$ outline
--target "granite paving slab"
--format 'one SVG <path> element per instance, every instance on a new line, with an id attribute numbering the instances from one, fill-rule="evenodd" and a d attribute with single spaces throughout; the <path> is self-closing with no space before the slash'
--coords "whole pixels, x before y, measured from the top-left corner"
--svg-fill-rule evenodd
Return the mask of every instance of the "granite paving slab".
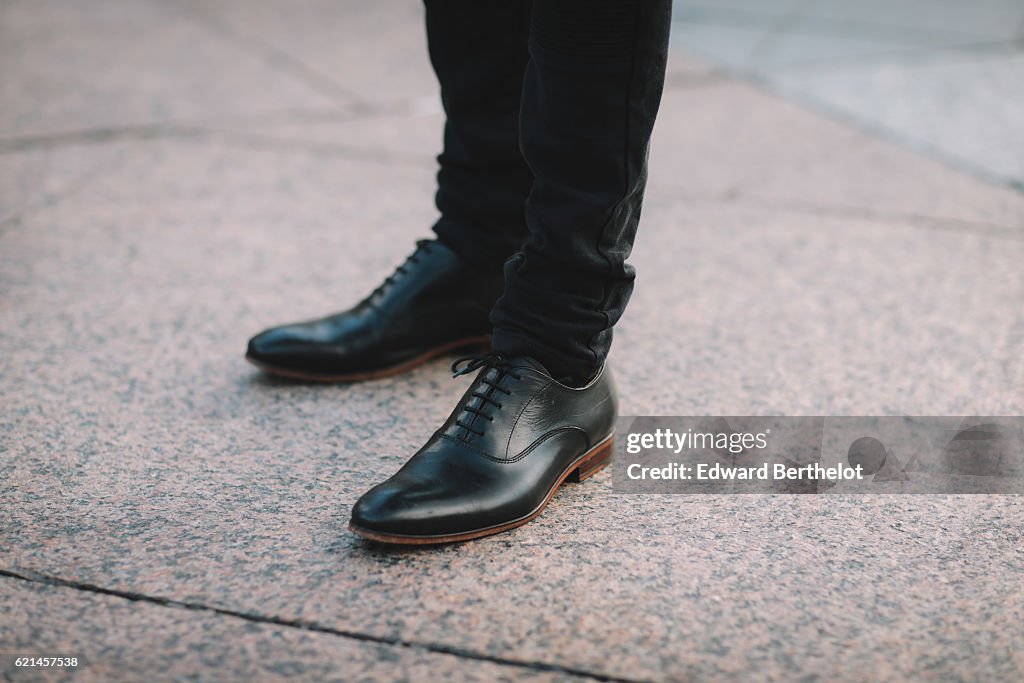
<path id="1" fill-rule="evenodd" d="M 395 470 L 446 414 L 464 382 L 450 380 L 445 362 L 433 362 L 402 378 L 349 386 L 308 386 L 264 379 L 239 358 L 246 337 L 267 323 L 324 312 L 355 300 L 406 254 L 432 217 L 430 174 L 418 165 L 366 162 L 284 149 L 243 149 L 231 144 L 133 143 L 122 165 L 56 205 L 39 209 L 1 237 L 2 349 L 0 505 L 5 511 L 0 568 L 450 651 L 635 680 L 718 679 L 754 672 L 767 680 L 809 675 L 900 680 L 924 668 L 942 677 L 978 670 L 1020 674 L 1010 646 L 1021 638 L 1021 510 L 1014 499 L 997 497 L 727 497 L 614 495 L 608 473 L 562 491 L 541 520 L 503 536 L 456 547 L 397 552 L 357 539 L 345 531 L 350 505 L 364 489 Z M 699 206 L 653 191 L 634 258 L 641 278 L 614 352 L 626 414 L 762 413 L 767 414 L 1019 414 L 1021 378 L 1021 241 L 981 233 L 937 231 L 903 223 L 761 211 L 739 205 Z"/>
<path id="2" fill-rule="evenodd" d="M 440 679 L 467 681 L 544 681 L 585 680 L 562 670 L 555 672 L 477 660 L 392 643 L 365 641 L 339 634 L 265 622 L 191 607 L 164 605 L 64 587 L 57 587 L 0 576 L 0 608 L 5 616 L 0 625 L 0 677 L 13 683 L 35 681 L 279 681 L 300 679 L 322 681 L 435 681 Z M 76 657 L 78 665 L 69 669 L 15 668 L 11 655 Z"/>
<path id="3" fill-rule="evenodd" d="M 673 46 L 698 55 L 734 75 L 749 78 L 789 100 L 940 161 L 951 168 L 962 169 L 985 180 L 1021 191 L 1024 177 L 1019 160 L 1020 134 L 1021 30 L 1024 6 L 1013 0 L 989 0 L 965 5 L 954 0 L 912 0 L 895 4 L 876 1 L 853 3 L 831 0 L 809 3 L 769 0 L 763 3 L 679 4 L 674 9 Z M 901 189 L 914 183 L 893 184 Z"/>
<path id="4" fill-rule="evenodd" d="M 54 136 L 82 130 L 105 130 L 216 116 L 251 116 L 262 113 L 329 108 L 349 103 L 332 93 L 324 93 L 287 72 L 268 64 L 265 58 L 227 43 L 205 25 L 182 16 L 180 9 L 154 0 L 125 3 L 108 0 L 86 4 L 53 0 L 16 0 L 0 6 L 0 57 L 4 76 L 0 81 L 0 139 Z"/>
<path id="5" fill-rule="evenodd" d="M 884 59 L 846 65 L 825 70 L 803 69 L 778 74 L 775 80 L 784 92 L 807 99 L 860 120 L 870 120 L 882 129 L 899 134 L 911 144 L 940 154 L 960 163 L 983 170 L 1024 190 L 1024 127 L 1018 123 L 1024 118 L 1024 52 L 1008 47 L 990 52 L 968 53 L 942 53 L 915 60 Z M 984 112 L 984 125 L 980 125 L 979 112 Z"/>
<path id="6" fill-rule="evenodd" d="M 301 0 L 285 3 L 268 0 L 225 0 L 214 5 L 200 0 L 175 0 L 175 5 L 184 8 L 200 21 L 219 31 L 230 40 L 276 56 L 315 77 L 336 85 L 362 103 L 379 104 L 432 95 L 436 87 L 427 52 L 422 3 L 414 0 L 376 0 L 372 2 L 321 0 Z"/>
<path id="7" fill-rule="evenodd" d="M 726 414 L 731 410 L 755 414 L 1019 414 L 1024 404 L 1016 388 L 1024 378 L 1024 317 L 1014 302 L 1024 296 L 1024 282 L 1016 265 L 1024 255 L 1022 241 L 967 233 L 961 234 L 885 222 L 793 215 L 767 215 L 748 208 L 693 208 L 653 196 L 646 209 L 647 221 L 634 255 L 639 274 L 634 299 L 616 333 L 627 354 L 615 355 L 624 373 L 638 372 L 644 379 L 628 393 L 624 414 Z"/>
<path id="8" fill-rule="evenodd" d="M 1024 511 L 1011 496 L 729 496 L 616 494 L 608 471 L 560 491 L 541 518 L 510 533 L 461 546 L 393 549 L 357 538 L 345 530 L 351 505 L 364 490 L 396 470 L 446 415 L 468 380 L 452 380 L 444 358 L 397 378 L 356 385 L 316 386 L 268 379 L 241 360 L 246 338 L 265 326 L 342 309 L 370 290 L 429 233 L 441 118 L 418 1 L 198 0 L 75 3 L 11 0 L 0 11 L 0 414 L 0 649 L 39 648 L 84 655 L 80 680 L 893 680 L 1024 679 Z M 674 48 L 652 155 L 651 184 L 636 250 L 637 288 L 611 354 L 626 414 L 1022 414 L 1024 377 L 1024 195 L 983 181 L 770 95 Z M 967 10 L 942 1 L 920 26 L 913 0 L 878 27 L 867 4 L 725 1 L 679 8 L 700 20 L 675 38 L 702 38 L 726 66 L 819 56 L 824 45 L 849 57 L 865 47 L 1001 39 L 1019 8 L 1006 0 L 987 0 Z M 852 35 L 842 46 L 821 37 L 840 29 Z M 971 84 L 982 96 L 995 80 Z"/>
<path id="9" fill-rule="evenodd" d="M 660 196 L 670 190 L 684 202 L 712 197 L 742 203 L 749 201 L 762 208 L 770 205 L 836 210 L 848 214 L 879 215 L 900 220 L 924 219 L 970 230 L 969 222 L 1017 233 L 1024 224 L 1024 195 L 1006 187 L 993 186 L 969 175 L 819 115 L 741 83 L 728 81 L 700 87 L 667 90 L 652 142 L 650 182 Z"/>

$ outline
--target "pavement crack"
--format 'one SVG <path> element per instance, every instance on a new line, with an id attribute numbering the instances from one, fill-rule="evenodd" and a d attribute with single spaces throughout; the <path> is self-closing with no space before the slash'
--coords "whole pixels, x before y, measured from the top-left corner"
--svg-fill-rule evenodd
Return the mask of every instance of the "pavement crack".
<path id="1" fill-rule="evenodd" d="M 187 129 L 183 127 L 164 124 L 134 125 L 84 129 L 49 134 L 29 136 L 0 140 L 0 154 L 15 153 L 39 149 L 48 149 L 77 144 L 99 144 L 127 140 L 143 140 L 183 135 Z"/>
<path id="2" fill-rule="evenodd" d="M 0 155 L 57 148 L 75 145 L 99 145 L 117 142 L 143 142 L 165 140 L 177 140 L 185 142 L 231 145 L 244 149 L 295 152 L 341 158 L 354 161 L 388 164 L 433 166 L 433 159 L 421 154 L 378 148 L 317 141 L 262 133 L 237 131 L 205 125 L 183 124 L 155 124 L 91 129 L 4 140 L 0 140 Z"/>
<path id="3" fill-rule="evenodd" d="M 964 234 L 1017 241 L 1024 241 L 1024 226 L 992 223 L 980 219 L 976 220 L 897 211 L 875 210 L 848 205 L 831 204 L 789 199 L 777 199 L 750 192 L 741 193 L 734 188 L 710 195 L 684 194 L 674 183 L 654 182 L 649 185 L 662 192 L 674 192 L 672 198 L 650 195 L 644 202 L 649 205 L 671 205 L 679 201 L 692 205 L 717 206 L 732 206 L 736 208 L 802 215 L 861 220 L 867 222 L 879 224 L 895 223 L 904 227 Z"/>
<path id="4" fill-rule="evenodd" d="M 435 643 L 428 643 L 370 634 L 327 626 L 319 623 L 274 616 L 257 614 L 212 606 L 201 603 L 149 595 L 133 591 L 106 588 L 85 582 L 70 580 L 30 570 L 17 571 L 0 568 L 0 577 L 41 585 L 64 588 L 168 608 L 208 613 L 255 623 L 271 625 L 330 635 L 367 643 L 405 648 L 538 672 L 547 672 L 578 677 L 605 683 L 646 683 L 641 679 L 631 679 L 545 662 L 521 660 L 482 653 L 463 648 Z"/>

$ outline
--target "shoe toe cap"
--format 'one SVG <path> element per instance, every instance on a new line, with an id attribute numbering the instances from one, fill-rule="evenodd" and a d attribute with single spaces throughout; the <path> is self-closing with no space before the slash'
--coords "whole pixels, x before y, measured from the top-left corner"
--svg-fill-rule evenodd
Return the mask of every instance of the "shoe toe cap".
<path id="1" fill-rule="evenodd" d="M 328 355 L 329 347 L 302 325 L 295 325 L 268 329 L 250 339 L 247 346 L 246 355 L 249 359 L 273 365 L 303 367 L 310 364 L 322 363 Z"/>
<path id="2" fill-rule="evenodd" d="M 458 496 L 452 496 L 450 491 L 436 483 L 395 475 L 397 476 L 375 487 L 362 496 L 353 507 L 351 515 L 352 526 L 375 532 L 398 535 L 419 536 L 442 535 L 459 531 L 467 524 L 466 515 L 468 511 Z"/>
<path id="3" fill-rule="evenodd" d="M 281 348 L 282 336 L 280 327 L 261 332 L 249 340 L 247 348 L 246 355 L 252 358 L 259 359 L 265 359 L 270 358 L 280 352 Z"/>
<path id="4" fill-rule="evenodd" d="M 386 532 L 403 532 L 410 519 L 410 506 L 405 500 L 401 487 L 397 486 L 390 482 L 386 482 L 375 487 L 359 498 L 353 507 L 351 515 L 352 524 L 359 527 L 375 531 Z"/>

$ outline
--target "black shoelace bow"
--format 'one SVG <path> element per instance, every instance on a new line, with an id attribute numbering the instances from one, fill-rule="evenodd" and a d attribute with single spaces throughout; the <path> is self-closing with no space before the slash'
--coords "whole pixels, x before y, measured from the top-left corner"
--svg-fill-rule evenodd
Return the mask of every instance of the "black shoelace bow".
<path id="1" fill-rule="evenodd" d="M 416 242 L 418 248 L 382 282 L 367 298 L 368 301 L 372 301 L 387 288 L 407 272 L 410 266 L 418 262 L 420 255 L 429 252 L 431 240 L 421 239 Z"/>
<path id="2" fill-rule="evenodd" d="M 497 392 L 506 395 L 511 394 L 511 390 L 500 385 L 506 376 L 511 376 L 516 382 L 522 378 L 520 374 L 515 372 L 508 360 L 500 354 L 491 352 L 486 354 L 461 357 L 452 364 L 453 378 L 461 376 L 482 368 L 495 369 L 494 373 L 486 372 L 482 375 L 479 386 L 470 395 L 470 399 L 463 407 L 463 412 L 456 421 L 456 425 L 470 434 L 482 436 L 484 431 L 473 426 L 478 417 L 493 423 L 494 417 L 486 410 L 489 404 L 499 411 L 503 405 L 495 396 Z M 472 398 L 480 398 L 480 406 L 475 406 L 470 403 Z M 463 421 L 464 416 L 469 419 L 468 423 Z"/>

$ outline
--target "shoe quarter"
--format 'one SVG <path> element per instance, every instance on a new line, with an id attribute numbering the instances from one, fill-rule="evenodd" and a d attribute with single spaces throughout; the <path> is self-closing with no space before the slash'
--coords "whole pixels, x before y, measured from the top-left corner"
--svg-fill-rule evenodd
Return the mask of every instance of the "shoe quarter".
<path id="1" fill-rule="evenodd" d="M 503 451 L 505 461 L 515 461 L 526 455 L 527 451 L 546 438 L 557 432 L 579 429 L 576 425 L 570 424 L 564 419 L 567 414 L 572 412 L 573 396 L 555 381 L 545 377 L 545 381 L 522 406 L 508 434 L 508 439 Z"/>

